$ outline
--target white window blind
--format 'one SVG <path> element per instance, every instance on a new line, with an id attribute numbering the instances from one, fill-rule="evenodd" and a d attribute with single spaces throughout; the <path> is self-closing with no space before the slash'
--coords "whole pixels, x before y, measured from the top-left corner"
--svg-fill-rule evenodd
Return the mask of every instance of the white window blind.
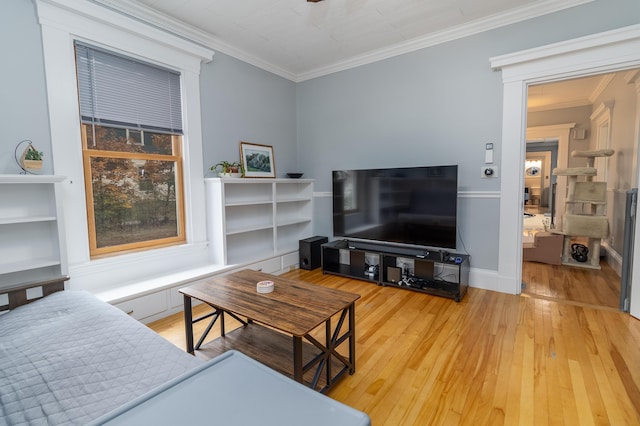
<path id="1" fill-rule="evenodd" d="M 180 78 L 179 73 L 82 44 L 76 43 L 76 60 L 81 120 L 85 123 L 100 125 L 122 127 L 178 134 L 182 134 L 182 124 Z"/>

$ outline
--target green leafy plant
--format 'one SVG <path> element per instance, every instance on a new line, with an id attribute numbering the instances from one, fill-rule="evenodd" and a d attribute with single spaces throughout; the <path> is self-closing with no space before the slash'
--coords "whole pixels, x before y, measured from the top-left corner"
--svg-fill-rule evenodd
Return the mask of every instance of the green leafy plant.
<path id="1" fill-rule="evenodd" d="M 242 173 L 242 166 L 239 162 L 235 162 L 221 161 L 215 165 L 210 167 L 210 170 L 219 173 Z"/>
<path id="2" fill-rule="evenodd" d="M 26 150 L 25 156 L 25 160 L 29 160 L 42 161 L 43 153 L 36 150 L 37 149 L 30 148 Z"/>

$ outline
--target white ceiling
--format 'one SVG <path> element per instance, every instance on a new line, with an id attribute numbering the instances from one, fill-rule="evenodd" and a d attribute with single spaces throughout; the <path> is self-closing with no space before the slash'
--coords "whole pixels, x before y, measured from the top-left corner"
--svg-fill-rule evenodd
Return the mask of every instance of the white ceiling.
<path id="1" fill-rule="evenodd" d="M 578 5 L 593 0 L 326 0 L 316 3 L 298 0 L 95 0 L 150 22 L 154 24 L 294 81 L 300 81 L 414 50 Z"/>
<path id="2" fill-rule="evenodd" d="M 616 74 L 604 74 L 593 76 L 578 78 L 532 86 L 528 88 L 528 111 L 536 111 L 575 107 L 588 105 L 592 105 L 598 97 L 611 81 Z"/>

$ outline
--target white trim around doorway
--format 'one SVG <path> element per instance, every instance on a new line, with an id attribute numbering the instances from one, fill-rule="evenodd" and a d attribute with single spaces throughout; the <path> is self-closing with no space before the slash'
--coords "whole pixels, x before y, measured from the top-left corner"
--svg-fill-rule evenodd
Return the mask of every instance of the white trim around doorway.
<path id="1" fill-rule="evenodd" d="M 615 72 L 640 66 L 640 24 L 610 31 L 492 58 L 490 62 L 493 69 L 502 72 L 504 90 L 503 94 L 502 161 L 499 250 L 498 277 L 498 291 L 515 294 L 521 293 L 522 261 L 522 223 L 523 205 L 520 201 L 523 197 L 524 166 L 526 137 L 527 93 L 529 85 L 610 72 Z M 640 263 L 640 250 L 636 250 L 634 260 Z M 639 237 L 640 233 L 636 233 L 636 247 L 640 247 Z M 635 274 L 636 280 L 640 281 L 639 274 Z M 640 283 L 634 287 L 640 290 Z"/>

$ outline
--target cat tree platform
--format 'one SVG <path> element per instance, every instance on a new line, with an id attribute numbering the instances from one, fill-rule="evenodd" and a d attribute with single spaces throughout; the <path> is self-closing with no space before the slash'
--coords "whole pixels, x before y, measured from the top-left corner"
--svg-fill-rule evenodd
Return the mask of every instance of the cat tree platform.
<path id="1" fill-rule="evenodd" d="M 587 158 L 587 167 L 581 167 L 554 169 L 553 174 L 557 176 L 567 176 L 567 194 L 565 206 L 565 213 L 562 219 L 562 233 L 564 237 L 562 257 L 562 264 L 594 269 L 600 269 L 599 259 L 601 240 L 609 236 L 609 227 L 608 220 L 605 215 L 606 195 L 607 186 L 606 182 L 597 182 L 592 179 L 597 175 L 597 170 L 594 166 L 596 157 L 608 157 L 614 154 L 615 150 L 609 149 L 588 151 L 575 151 L 571 153 L 572 157 Z M 577 238 L 588 239 L 588 254 L 586 262 L 578 262 L 572 256 L 571 242 Z"/>

